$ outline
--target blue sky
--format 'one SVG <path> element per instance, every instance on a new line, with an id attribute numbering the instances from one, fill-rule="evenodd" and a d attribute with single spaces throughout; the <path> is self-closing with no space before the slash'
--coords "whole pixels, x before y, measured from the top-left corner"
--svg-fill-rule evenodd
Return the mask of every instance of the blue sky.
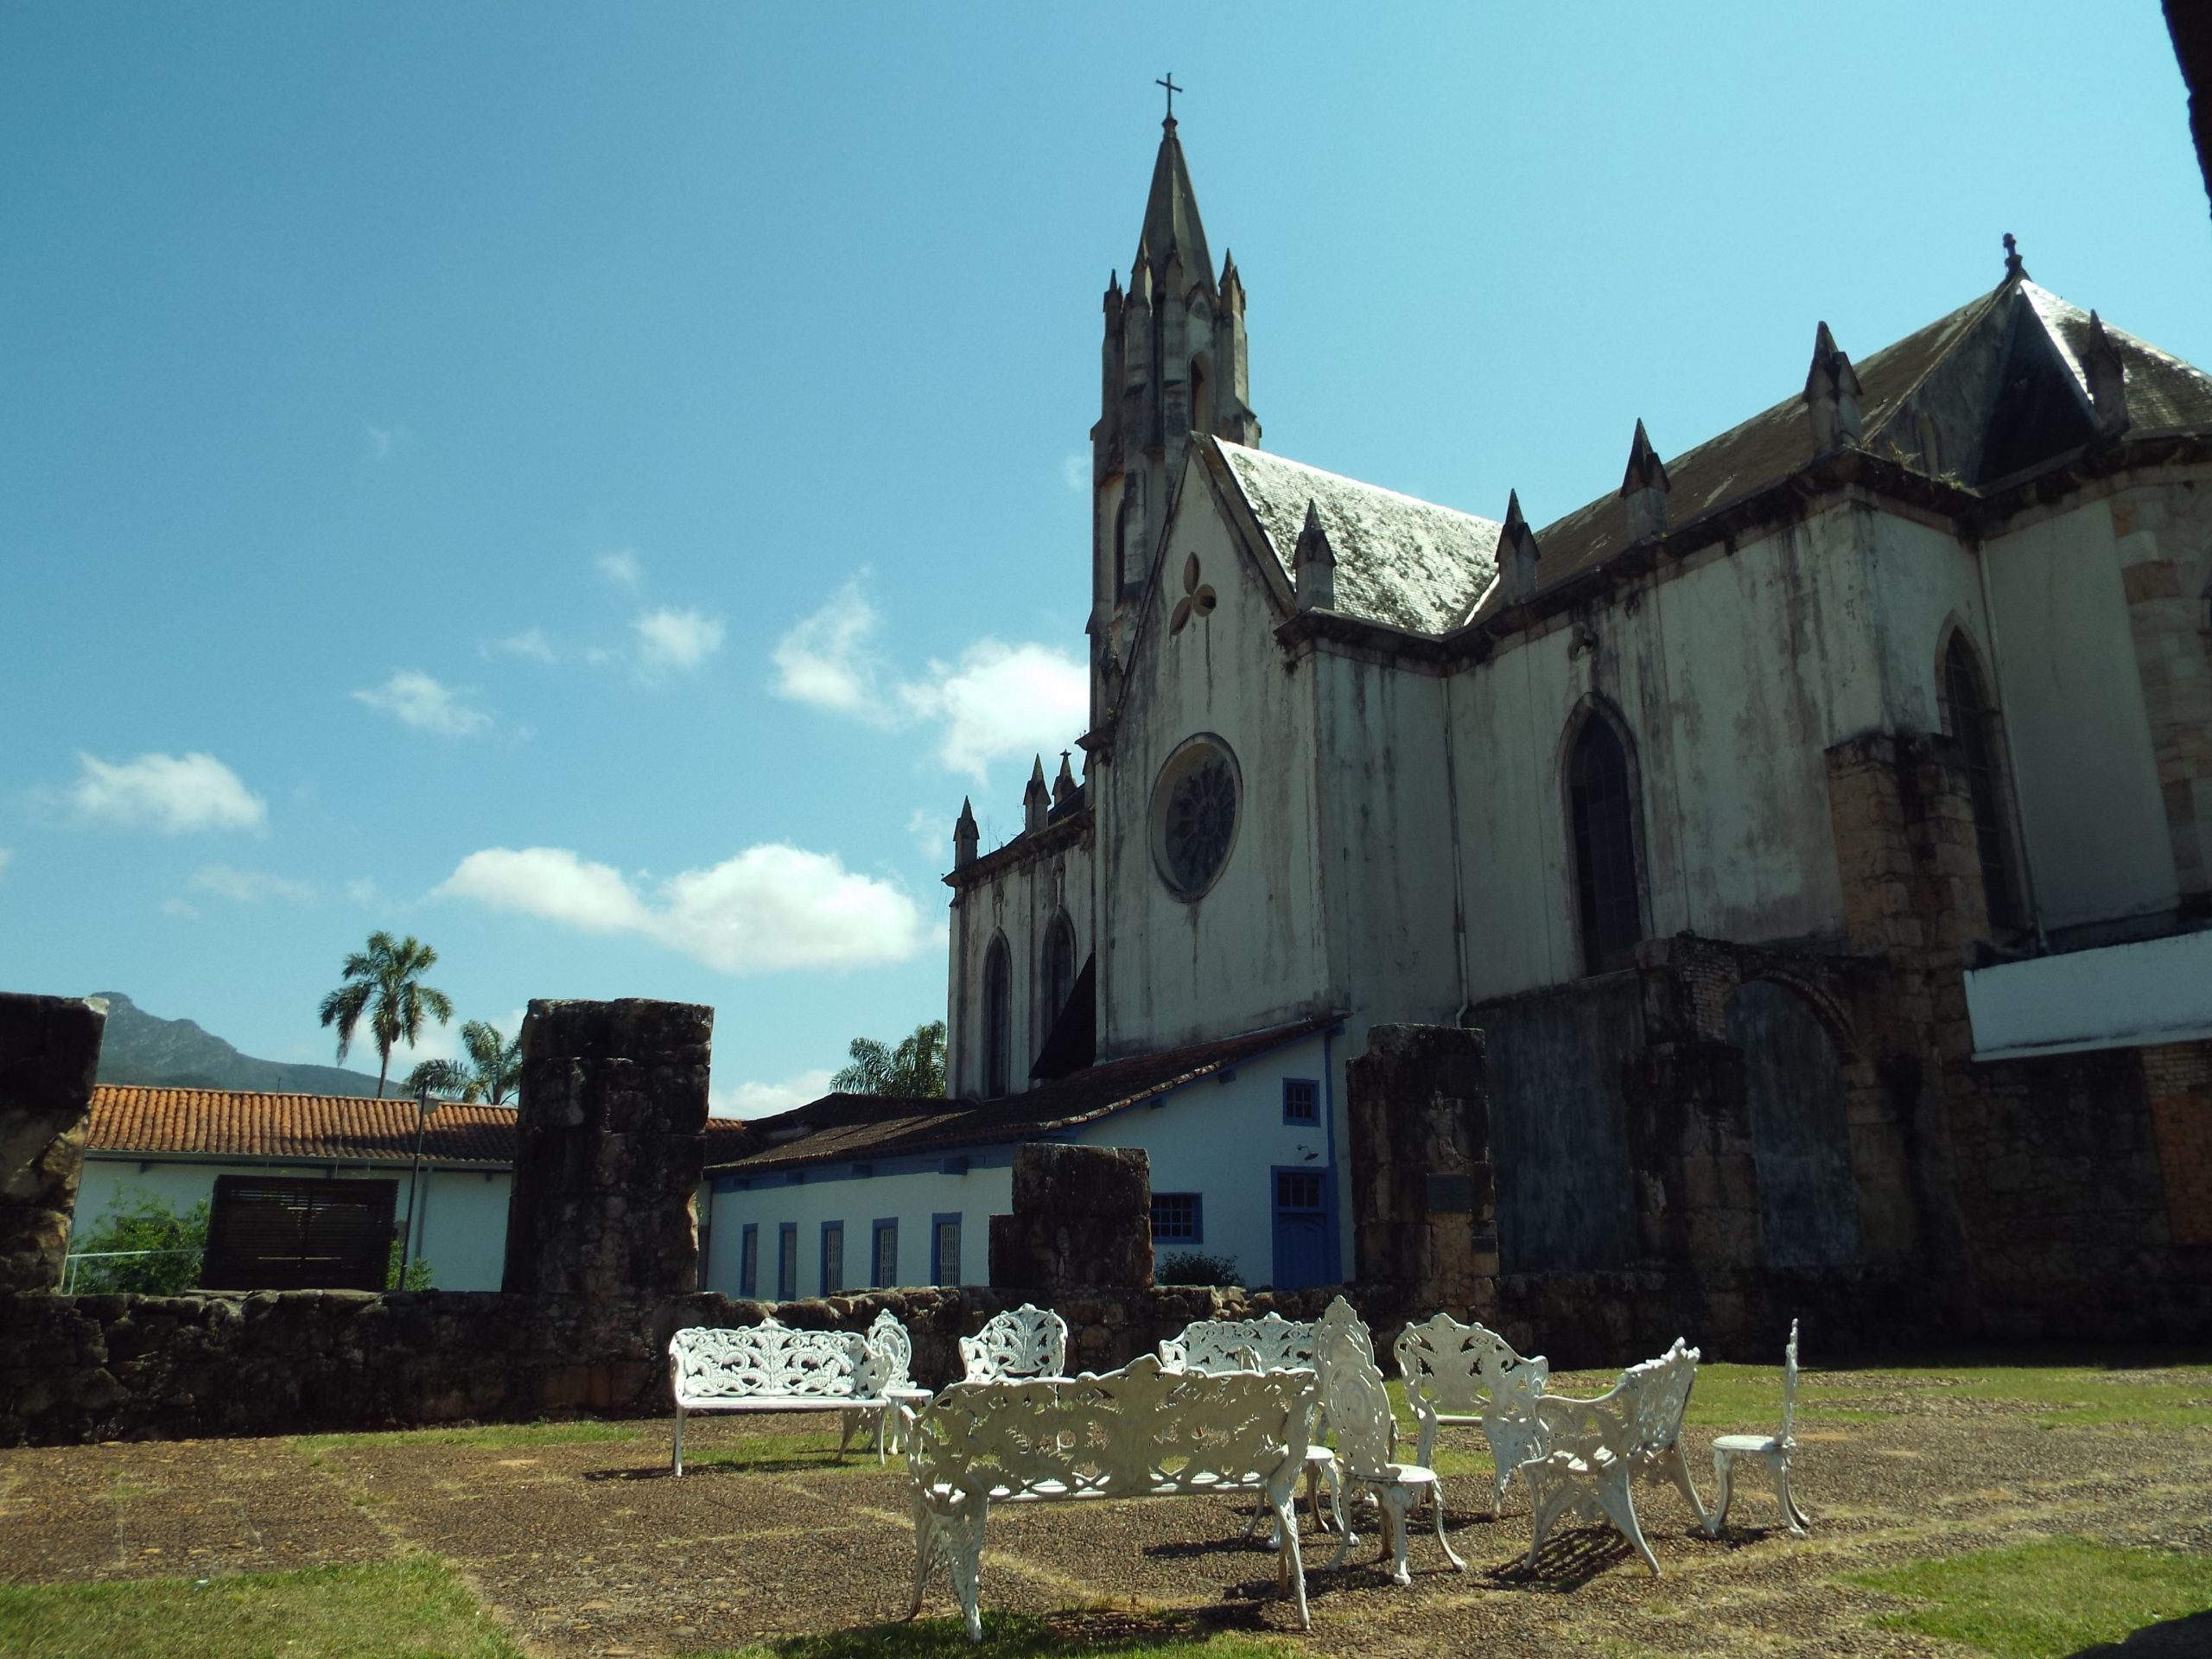
<path id="1" fill-rule="evenodd" d="M 0 988 L 116 990 L 274 1058 L 330 1059 L 314 1006 L 372 928 L 427 938 L 462 1016 L 507 1023 L 531 996 L 649 995 L 715 1005 L 717 1107 L 760 1111 L 809 1095 L 858 1033 L 892 1037 L 943 1012 L 950 821 L 971 792 L 989 845 L 1014 830 L 1030 756 L 1077 734 L 1088 588 L 1087 435 L 1096 411 L 1100 290 L 1133 251 L 1168 68 L 1211 246 L 1235 253 L 1250 293 L 1251 391 L 1271 450 L 1494 518 L 1513 486 L 1540 524 L 1616 485 L 1637 416 L 1668 454 L 1797 391 L 1820 318 L 1859 357 L 1995 284 L 2010 230 L 2037 281 L 2185 359 L 2212 364 L 2212 231 L 2157 5 L 2070 5 L 911 8 L 13 5 L 0 18 Z"/>

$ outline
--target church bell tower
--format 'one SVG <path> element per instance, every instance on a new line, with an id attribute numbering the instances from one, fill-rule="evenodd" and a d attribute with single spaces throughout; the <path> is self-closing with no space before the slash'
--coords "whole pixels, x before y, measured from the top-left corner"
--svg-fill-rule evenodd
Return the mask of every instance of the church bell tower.
<path id="1" fill-rule="evenodd" d="M 1104 295 L 1101 418 L 1094 428 L 1094 596 L 1090 619 L 1093 728 L 1109 718 L 1119 701 L 1129 636 L 1192 438 L 1210 432 L 1248 447 L 1260 443 L 1260 423 L 1249 405 L 1244 289 L 1231 256 L 1216 277 L 1172 108 L 1173 87 L 1127 292 L 1116 274 Z"/>

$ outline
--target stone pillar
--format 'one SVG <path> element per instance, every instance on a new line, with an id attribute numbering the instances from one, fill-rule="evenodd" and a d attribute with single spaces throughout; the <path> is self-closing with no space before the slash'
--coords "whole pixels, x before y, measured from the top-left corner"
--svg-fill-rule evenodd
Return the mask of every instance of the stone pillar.
<path id="1" fill-rule="evenodd" d="M 988 1250 L 989 1281 L 994 1288 L 1053 1292 L 1080 1287 L 1147 1289 L 1154 1282 L 1148 1155 L 1142 1148 L 1116 1148 L 1057 1143 L 1033 1143 L 1016 1147 L 1012 1171 L 1013 1213 L 990 1217 Z"/>
<path id="2" fill-rule="evenodd" d="M 0 1292 L 55 1289 L 60 1282 L 82 1165 L 89 1107 L 105 1024 L 105 1009 L 79 999 L 0 993 Z"/>
<path id="3" fill-rule="evenodd" d="M 1410 1307 L 1486 1318 L 1494 1313 L 1499 1268 L 1495 1178 L 1490 1158 L 1489 1103 L 1482 1033 L 1438 1026 L 1379 1025 L 1370 1029 L 1368 1051 L 1348 1063 L 1346 1073 L 1356 1281 L 1396 1286 Z"/>
<path id="4" fill-rule="evenodd" d="M 2186 911 L 2201 914 L 2212 908 L 2212 656 L 2208 656 L 2202 631 L 2207 595 L 2196 579 L 2198 553 L 2212 528 L 2212 505 L 2184 487 L 2128 492 L 2111 502 L 2115 544 L 2145 716 L 2152 744 L 2182 904 Z"/>
<path id="5" fill-rule="evenodd" d="M 703 1006 L 626 999 L 613 1001 L 532 1001 L 524 1023 L 516 1165 L 511 1200 L 503 1288 L 510 1293 L 577 1298 L 602 1306 L 655 1301 L 694 1293 L 698 1285 L 698 1237 L 695 1201 L 703 1165 L 713 1010 Z"/>

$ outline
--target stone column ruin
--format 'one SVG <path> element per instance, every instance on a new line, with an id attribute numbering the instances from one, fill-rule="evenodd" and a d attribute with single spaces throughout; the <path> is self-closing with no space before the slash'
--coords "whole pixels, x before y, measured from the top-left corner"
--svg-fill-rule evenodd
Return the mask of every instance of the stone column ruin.
<path id="1" fill-rule="evenodd" d="M 105 1009 L 80 999 L 0 993 L 0 1292 L 54 1290 L 60 1285 L 82 1165 L 89 1109 L 105 1025 Z"/>

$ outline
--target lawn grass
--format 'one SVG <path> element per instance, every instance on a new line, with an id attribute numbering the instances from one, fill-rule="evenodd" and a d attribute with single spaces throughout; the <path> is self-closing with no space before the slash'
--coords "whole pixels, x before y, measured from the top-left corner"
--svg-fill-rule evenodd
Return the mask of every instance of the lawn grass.
<path id="1" fill-rule="evenodd" d="M 48 1659 L 56 1655 L 99 1656 L 101 1659 L 524 1659 L 523 1654 L 454 1573 L 441 1560 L 420 1556 L 394 1561 L 222 1578 L 0 1587 L 0 1659 Z"/>
<path id="2" fill-rule="evenodd" d="M 924 1620 L 755 1644 L 694 1659 L 1053 1659 L 1067 1655 L 1104 1656 L 1110 1659 L 1284 1659 L 1298 1650 L 1289 1643 L 1218 1630 L 1200 1612 L 1172 1611 L 1137 1614 L 1100 1610 L 1065 1611 L 1045 1617 L 994 1611 L 982 1614 L 983 1641 L 971 1646 L 958 1619 Z"/>
<path id="3" fill-rule="evenodd" d="M 587 1420 L 564 1421 L 442 1427 L 398 1431 L 330 1433 L 295 1437 L 291 1444 L 305 1452 L 416 1445 L 505 1448 L 636 1440 L 641 1433 L 639 1425 Z"/>
<path id="4" fill-rule="evenodd" d="M 2212 1559 L 2150 1549 L 2125 1548 L 2080 1537 L 2057 1537 L 2005 1548 L 1846 1575 L 1844 1582 L 1911 1599 L 1921 1605 L 1877 1620 L 1882 1626 L 1965 1642 L 1999 1659 L 2063 1659 L 2099 1643 L 2116 1642 L 2146 1625 L 2212 1609 Z"/>

